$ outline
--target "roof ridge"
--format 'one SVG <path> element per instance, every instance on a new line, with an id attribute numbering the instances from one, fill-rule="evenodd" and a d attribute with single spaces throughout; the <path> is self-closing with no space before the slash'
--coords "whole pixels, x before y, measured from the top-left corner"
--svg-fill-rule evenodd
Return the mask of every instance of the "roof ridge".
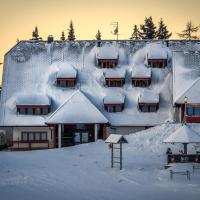
<path id="1" fill-rule="evenodd" d="M 54 114 L 55 115 L 68 101 L 77 93 L 81 91 L 79 90 L 75 91 L 69 96 L 71 97 L 68 97 L 68 99 L 54 111 L 47 119 L 48 120 L 52 118 Z"/>

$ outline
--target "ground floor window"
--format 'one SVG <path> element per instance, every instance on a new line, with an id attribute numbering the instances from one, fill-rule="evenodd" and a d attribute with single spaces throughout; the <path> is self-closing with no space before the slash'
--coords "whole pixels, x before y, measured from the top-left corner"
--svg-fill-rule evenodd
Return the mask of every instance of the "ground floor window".
<path id="1" fill-rule="evenodd" d="M 187 115 L 192 116 L 200 116 L 200 107 L 198 107 L 188 106 L 187 109 Z"/>
<path id="2" fill-rule="evenodd" d="M 21 140 L 24 141 L 46 141 L 47 139 L 47 132 L 22 132 L 21 135 Z"/>

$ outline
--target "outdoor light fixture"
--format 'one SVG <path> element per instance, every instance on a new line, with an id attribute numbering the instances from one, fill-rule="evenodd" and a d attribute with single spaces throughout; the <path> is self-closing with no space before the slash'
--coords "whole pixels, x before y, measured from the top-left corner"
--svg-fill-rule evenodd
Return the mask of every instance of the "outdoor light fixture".
<path id="1" fill-rule="evenodd" d="M 188 98 L 189 97 L 185 96 L 183 101 L 186 105 L 188 102 Z"/>

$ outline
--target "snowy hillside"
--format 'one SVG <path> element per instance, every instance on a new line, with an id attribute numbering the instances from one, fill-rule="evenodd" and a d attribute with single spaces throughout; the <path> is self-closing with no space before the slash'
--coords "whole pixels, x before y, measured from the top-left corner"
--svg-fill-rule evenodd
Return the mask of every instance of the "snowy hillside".
<path id="1" fill-rule="evenodd" d="M 1 200 L 24 199 L 25 195 L 27 200 L 53 200 L 57 199 L 62 200 L 69 199 L 74 200 L 78 199 L 89 200 L 97 199 L 98 200 L 119 200 L 123 199 L 130 200 L 136 199 L 145 200 L 169 200 L 173 200 L 178 199 L 185 200 L 189 199 L 194 200 L 198 200 L 200 195 L 200 173 L 197 171 L 191 175 L 191 181 L 187 180 L 185 176 L 177 177 L 176 175 L 172 181 L 169 176 L 169 170 L 164 170 L 164 166 L 166 162 L 165 152 L 168 145 L 162 144 L 162 140 L 170 134 L 180 126 L 175 124 L 164 124 L 164 125 L 152 128 L 137 134 L 127 136 L 129 144 L 123 144 L 124 167 L 121 172 L 117 166 L 113 169 L 110 168 L 110 150 L 107 145 L 102 141 L 71 147 L 60 149 L 56 149 L 40 151 L 22 152 L 2 152 L 0 158 L 0 188 Z M 176 164 L 171 169 L 175 168 L 192 170 L 191 164 Z M 172 144 L 172 150 L 177 151 L 182 147 Z M 196 130 L 200 129 L 196 124 L 191 127 Z M 194 151 L 191 147 L 190 151 Z"/>

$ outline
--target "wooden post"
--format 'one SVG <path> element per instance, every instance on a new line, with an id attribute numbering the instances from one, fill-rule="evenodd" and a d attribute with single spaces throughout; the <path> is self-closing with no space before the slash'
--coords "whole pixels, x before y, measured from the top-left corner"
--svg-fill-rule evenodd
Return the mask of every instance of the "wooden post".
<path id="1" fill-rule="evenodd" d="M 120 140 L 120 170 L 122 170 L 122 142 Z"/>
<path id="2" fill-rule="evenodd" d="M 94 124 L 94 135 L 95 137 L 94 138 L 96 142 L 98 138 L 98 124 Z"/>
<path id="3" fill-rule="evenodd" d="M 111 145 L 111 168 L 113 168 L 113 143 L 109 144 Z"/>
<path id="4" fill-rule="evenodd" d="M 183 143 L 184 147 L 184 154 L 187 154 L 187 143 Z"/>
<path id="5" fill-rule="evenodd" d="M 58 148 L 61 148 L 62 147 L 61 140 L 61 124 L 58 124 Z"/>

